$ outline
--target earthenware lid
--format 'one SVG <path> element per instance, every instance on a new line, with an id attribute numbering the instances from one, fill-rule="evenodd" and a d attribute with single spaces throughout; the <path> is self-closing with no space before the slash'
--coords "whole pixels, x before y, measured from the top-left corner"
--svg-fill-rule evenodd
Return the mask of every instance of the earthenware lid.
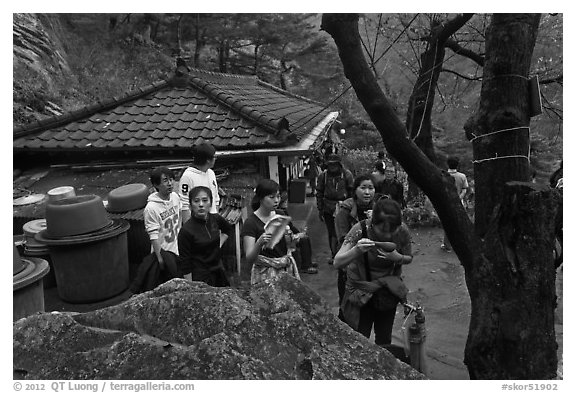
<path id="1" fill-rule="evenodd" d="M 46 219 L 37 219 L 30 221 L 26 222 L 23 226 L 23 231 L 25 235 L 32 236 L 32 237 L 37 233 L 45 229 L 46 229 L 47 225 L 46 223 Z"/>
<path id="2" fill-rule="evenodd" d="M 76 235 L 85 234 L 99 230 L 110 224 L 111 220 L 108 215 L 101 198 L 96 195 L 80 195 L 62 199 L 55 201 L 49 201 L 45 210 L 45 215 L 47 226 L 47 231 L 50 237 L 57 238 Z"/>
<path id="3" fill-rule="evenodd" d="M 49 201 L 55 201 L 66 198 L 75 196 L 76 195 L 74 187 L 70 186 L 63 186 L 55 188 L 54 188 L 48 191 L 48 193 L 47 193 Z"/>
<path id="4" fill-rule="evenodd" d="M 49 264 L 46 260 L 41 258 L 29 257 L 30 258 L 23 259 L 24 269 L 18 273 L 13 276 L 13 291 L 23 288 L 27 286 L 36 282 L 44 277 L 50 270 Z"/>
<path id="5" fill-rule="evenodd" d="M 107 199 L 108 203 L 106 207 L 109 212 L 114 213 L 120 213 L 146 207 L 148 197 L 150 193 L 148 188 L 145 184 L 139 183 L 134 183 L 132 184 L 128 184 L 117 188 L 109 192 Z"/>
<path id="6" fill-rule="evenodd" d="M 26 205 L 37 203 L 43 200 L 44 200 L 45 196 L 44 194 L 32 194 L 20 197 L 13 200 L 13 205 L 17 206 L 21 206 Z"/>
<path id="7" fill-rule="evenodd" d="M 81 244 L 105 240 L 121 234 L 130 228 L 130 224 L 126 220 L 114 219 L 111 224 L 100 230 L 86 234 L 77 235 L 62 237 L 51 237 L 46 229 L 35 235 L 35 240 L 50 247 L 55 246 L 65 246 Z"/>

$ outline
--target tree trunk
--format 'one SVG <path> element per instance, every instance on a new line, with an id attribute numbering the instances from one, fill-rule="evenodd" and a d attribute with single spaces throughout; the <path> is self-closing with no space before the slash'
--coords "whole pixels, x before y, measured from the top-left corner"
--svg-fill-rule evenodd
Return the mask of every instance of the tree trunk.
<path id="1" fill-rule="evenodd" d="M 259 62 L 258 53 L 260 45 L 256 44 L 255 46 L 254 44 L 254 66 L 253 75 L 257 75 L 259 70 Z"/>
<path id="2" fill-rule="evenodd" d="M 483 246 L 472 268 L 468 289 L 472 300 L 472 319 L 465 352 L 465 361 L 472 379 L 542 379 L 555 377 L 557 368 L 556 344 L 554 327 L 555 289 L 555 270 L 552 254 L 554 225 L 553 218 L 557 209 L 558 199 L 548 187 L 534 187 L 530 181 L 529 144 L 529 128 L 530 122 L 528 77 L 540 16 L 527 14 L 495 14 L 487 32 L 486 59 L 479 111 L 466 123 L 467 134 L 472 137 L 475 168 L 476 201 L 475 206 L 475 232 L 483 241 Z"/>
<path id="3" fill-rule="evenodd" d="M 431 125 L 431 114 L 434 104 L 436 89 L 441 68 L 445 53 L 444 45 L 433 37 L 430 40 L 428 49 L 421 56 L 421 65 L 418 77 L 413 89 L 409 102 L 406 124 L 410 137 L 431 161 L 438 164 L 432 140 Z M 433 32 L 434 26 L 431 27 Z"/>
<path id="4" fill-rule="evenodd" d="M 290 71 L 291 67 L 287 67 L 286 65 L 286 61 L 283 59 L 281 59 L 280 76 L 280 83 L 281 87 L 283 90 L 287 90 L 287 86 L 286 79 L 284 75 Z"/>
<path id="5" fill-rule="evenodd" d="M 196 68 L 200 68 L 200 54 L 202 46 L 201 47 L 201 42 L 203 42 L 203 38 L 200 35 L 200 15 L 196 14 L 195 34 L 195 38 L 194 63 L 194 67 Z"/>
<path id="6" fill-rule="evenodd" d="M 180 14 L 177 21 L 176 26 L 176 48 L 175 53 L 176 51 L 176 56 L 180 57 L 182 55 L 182 51 L 181 30 L 181 23 L 184 17 L 184 14 Z"/>
<path id="7" fill-rule="evenodd" d="M 202 49 L 206 46 L 206 28 L 201 28 L 200 19 L 199 14 L 196 14 L 195 35 L 195 41 L 194 58 L 193 62 L 195 68 L 201 68 L 201 53 Z"/>
<path id="8" fill-rule="evenodd" d="M 523 159 L 502 159 L 477 163 L 478 178 L 488 177 L 491 183 L 476 189 L 476 205 L 484 198 L 490 202 L 480 202 L 481 211 L 476 210 L 476 232 L 461 204 L 450 176 L 434 165 L 408 137 L 406 130 L 377 84 L 362 52 L 356 15 L 342 14 L 323 14 L 322 27 L 334 38 L 345 72 L 362 104 L 380 133 L 387 149 L 431 200 L 443 224 L 455 251 L 463 265 L 472 306 L 470 328 L 465 353 L 465 359 L 471 379 L 541 379 L 555 377 L 557 365 L 553 315 L 555 296 L 555 272 L 552 257 L 554 218 L 558 200 L 557 195 L 549 189 L 518 181 L 529 180 Z M 491 82 L 490 76 L 502 74 L 519 74 L 527 77 L 538 20 L 538 16 L 522 15 L 496 15 L 486 49 L 487 59 L 486 85 Z M 509 120 L 516 114 L 522 125 L 527 125 L 527 80 L 514 77 L 526 83 L 523 89 L 498 82 L 499 88 L 484 86 L 477 123 L 470 121 L 467 132 L 478 135 L 519 124 Z M 501 144 L 495 142 L 496 136 L 482 137 L 473 142 L 475 160 L 491 157 L 491 148 L 500 154 L 517 153 L 526 145 L 527 133 L 511 133 L 519 142 L 513 146 L 508 140 Z M 497 94 L 493 102 L 488 100 L 487 92 Z"/>
<path id="9" fill-rule="evenodd" d="M 457 16 L 448 22 L 442 23 L 435 19 L 431 22 L 430 33 L 427 39 L 428 43 L 427 49 L 421 56 L 419 75 L 412 91 L 407 112 L 406 124 L 410 137 L 431 161 L 440 167 L 444 167 L 443 163 L 439 162 L 435 152 L 432 136 L 432 123 L 431 116 L 434 104 L 438 81 L 444 60 L 446 43 L 450 36 L 463 26 L 472 17 L 472 13 Z M 417 194 L 418 190 L 413 181 L 409 181 L 409 199 Z"/>
<path id="10" fill-rule="evenodd" d="M 557 348 L 554 325 L 554 309 L 556 305 L 555 284 L 555 271 L 551 248 L 554 241 L 554 213 L 557 207 L 558 200 L 548 187 L 536 186 L 530 182 L 510 182 L 502 190 L 500 202 L 493 213 L 476 260 L 467 270 L 467 284 L 472 306 L 470 326 L 465 351 L 465 361 L 471 379 L 550 379 L 556 377 L 557 365 Z"/>
<path id="11" fill-rule="evenodd" d="M 218 49 L 219 51 L 219 72 L 223 73 L 227 73 L 227 69 L 229 54 L 229 44 L 227 40 L 220 41 L 220 45 Z"/>

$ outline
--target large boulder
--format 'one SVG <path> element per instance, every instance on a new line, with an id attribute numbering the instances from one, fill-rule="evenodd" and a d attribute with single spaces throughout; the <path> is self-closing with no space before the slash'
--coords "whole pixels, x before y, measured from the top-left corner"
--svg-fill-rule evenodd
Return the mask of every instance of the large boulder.
<path id="1" fill-rule="evenodd" d="M 14 378 L 37 379 L 161 379 L 165 380 L 210 379 L 425 379 L 423 375 L 351 329 L 332 314 L 324 300 L 303 283 L 288 276 L 284 277 L 246 289 L 211 287 L 203 283 L 174 279 L 149 292 L 137 295 L 118 305 L 82 314 L 64 313 L 41 313 L 16 321 L 13 326 L 13 354 Z"/>

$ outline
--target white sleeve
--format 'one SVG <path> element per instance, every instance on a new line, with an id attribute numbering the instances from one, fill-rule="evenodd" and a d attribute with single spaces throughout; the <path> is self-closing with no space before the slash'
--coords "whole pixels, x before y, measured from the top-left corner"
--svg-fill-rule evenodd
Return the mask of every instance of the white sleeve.
<path id="1" fill-rule="evenodd" d="M 148 233 L 150 240 L 155 240 L 159 238 L 160 222 L 157 218 L 154 210 L 148 204 L 145 208 L 143 213 L 144 217 L 144 223 L 147 234 Z"/>
<path id="2" fill-rule="evenodd" d="M 218 191 L 218 185 L 215 173 L 216 172 L 212 171 L 213 180 L 215 185 L 215 191 L 214 202 L 216 206 L 220 206 L 220 197 Z"/>
<path id="3" fill-rule="evenodd" d="M 181 197 L 176 193 L 175 203 L 176 203 L 178 209 L 181 210 L 182 210 L 182 206 L 183 206 Z"/>
<path id="4" fill-rule="evenodd" d="M 193 183 L 191 178 L 186 171 L 185 171 L 181 177 L 179 182 L 178 189 L 178 196 L 180 197 L 181 207 L 182 210 L 189 210 L 189 201 L 188 194 L 190 190 L 193 186 Z"/>

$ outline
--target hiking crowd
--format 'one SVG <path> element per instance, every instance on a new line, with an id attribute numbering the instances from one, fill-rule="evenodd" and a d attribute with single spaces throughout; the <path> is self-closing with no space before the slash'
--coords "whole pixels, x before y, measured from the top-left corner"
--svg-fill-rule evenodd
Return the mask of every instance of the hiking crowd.
<path id="1" fill-rule="evenodd" d="M 339 300 L 339 318 L 368 338 L 374 329 L 376 344 L 385 346 L 390 344 L 397 304 L 406 302 L 407 289 L 402 280 L 402 266 L 412 262 L 411 233 L 402 218 L 402 208 L 406 207 L 403 183 L 386 175 L 386 165 L 383 152 L 374 164 L 371 172 L 354 176 L 342 163 L 340 156 L 329 153 L 320 167 L 315 157 L 311 158 L 304 174 L 308 180 L 311 192 L 308 196 L 315 196 L 320 220 L 325 224 L 331 255 L 329 263 L 337 269 L 337 285 Z M 235 226 L 218 214 L 219 206 L 218 184 L 213 169 L 216 159 L 215 150 L 209 143 L 195 146 L 193 164 L 183 172 L 176 190 L 174 173 L 166 167 L 155 168 L 150 174 L 150 180 L 156 191 L 149 196 L 144 212 L 145 227 L 151 242 L 151 254 L 141 266 L 131 288 L 133 292 L 142 292 L 174 277 L 204 282 L 212 286 L 222 287 L 230 285 L 222 260 L 222 246 L 233 233 Z M 300 280 L 300 274 L 318 274 L 318 264 L 312 261 L 312 246 L 305 228 L 297 228 L 291 221 L 287 211 L 287 195 L 273 179 L 262 179 L 257 184 L 251 204 L 251 212 L 244 220 L 240 234 L 246 263 L 251 266 L 250 284 L 254 285 L 281 274 L 288 274 Z M 458 194 L 463 201 L 468 185 L 466 176 L 458 171 L 458 158 L 450 157 L 447 163 Z M 440 248 L 449 252 L 450 245 L 446 236 Z M 555 185 L 563 180 L 555 180 Z"/>

